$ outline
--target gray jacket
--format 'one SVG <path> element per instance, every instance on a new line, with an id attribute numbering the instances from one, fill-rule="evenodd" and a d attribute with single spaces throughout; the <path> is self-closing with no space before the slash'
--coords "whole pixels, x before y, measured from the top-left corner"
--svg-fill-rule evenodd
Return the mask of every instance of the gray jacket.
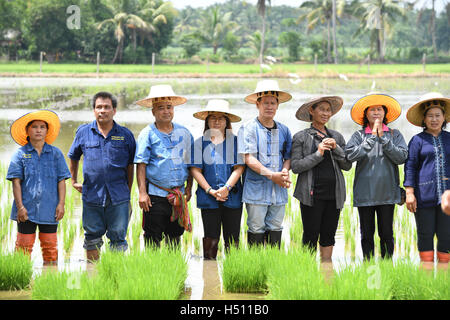
<path id="1" fill-rule="evenodd" d="M 354 133 L 347 144 L 346 149 L 347 159 L 352 162 L 357 161 L 353 187 L 353 207 L 370 206 L 399 203 L 401 196 L 399 184 L 399 174 L 398 165 L 402 164 L 406 161 L 408 154 L 408 147 L 402 135 L 399 130 L 394 129 L 386 132 L 380 137 L 364 133 L 364 130 L 360 130 Z"/>
<path id="2" fill-rule="evenodd" d="M 315 130 L 311 128 L 307 128 L 295 134 L 293 138 L 291 162 L 291 168 L 294 173 L 298 174 L 297 182 L 294 195 L 300 202 L 308 206 L 313 206 L 312 190 L 313 180 L 313 168 L 325 158 L 317 151 L 311 152 L 317 149 L 319 142 L 314 138 Z M 332 161 L 336 178 L 336 209 L 342 209 L 345 201 L 346 195 L 345 180 L 341 170 L 347 170 L 351 169 L 352 165 L 345 157 L 345 141 L 343 137 L 339 132 L 329 129 L 327 129 L 330 134 L 336 141 L 336 148 L 332 151 L 331 156 Z"/>

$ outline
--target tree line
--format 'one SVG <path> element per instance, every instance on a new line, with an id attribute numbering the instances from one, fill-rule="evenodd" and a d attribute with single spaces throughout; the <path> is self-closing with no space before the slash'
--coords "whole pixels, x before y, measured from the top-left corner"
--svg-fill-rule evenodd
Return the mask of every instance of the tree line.
<path id="1" fill-rule="evenodd" d="M 38 60 L 40 52 L 45 52 L 47 61 L 82 62 L 94 62 L 99 51 L 104 63 L 151 63 L 152 53 L 158 53 L 159 63 L 192 62 L 204 59 L 207 51 L 207 58 L 214 62 L 226 61 L 242 63 L 263 63 L 263 57 L 270 55 L 287 62 L 310 61 L 317 60 L 324 63 L 358 62 L 368 55 L 380 62 L 419 62 L 425 52 L 428 62 L 449 62 L 450 14 L 450 3 L 438 14 L 434 8 L 437 2 L 446 0 L 421 0 L 411 3 L 401 0 L 316 0 L 298 1 L 296 6 L 277 5 L 276 0 L 260 0 L 254 5 L 242 0 L 232 0 L 202 8 L 187 7 L 181 10 L 175 9 L 170 1 L 156 0 L 0 0 L 0 56 L 9 60 Z M 78 9 L 70 12 L 69 7 Z"/>

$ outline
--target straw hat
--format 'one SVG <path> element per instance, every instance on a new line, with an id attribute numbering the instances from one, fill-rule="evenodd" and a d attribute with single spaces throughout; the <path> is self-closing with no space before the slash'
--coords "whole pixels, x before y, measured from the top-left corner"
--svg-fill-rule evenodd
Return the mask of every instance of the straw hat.
<path id="1" fill-rule="evenodd" d="M 255 91 L 251 94 L 247 96 L 244 100 L 249 103 L 254 104 L 256 103 L 258 98 L 265 96 L 273 96 L 277 98 L 279 103 L 288 102 L 292 97 L 289 93 L 280 90 L 277 80 L 263 80 L 258 82 Z"/>
<path id="2" fill-rule="evenodd" d="M 170 102 L 172 106 L 175 106 L 183 104 L 188 100 L 183 97 L 176 95 L 170 85 L 155 85 L 151 86 L 149 95 L 145 98 L 137 101 L 136 104 L 146 107 L 151 108 L 156 105 L 162 102 Z"/>
<path id="3" fill-rule="evenodd" d="M 445 118 L 447 122 L 450 122 L 450 98 L 444 97 L 441 93 L 435 92 L 431 92 L 422 96 L 419 101 L 408 109 L 406 116 L 407 120 L 414 125 L 418 126 L 422 126 L 422 122 L 424 118 L 425 111 L 431 108 L 436 107 L 441 108 L 444 112 Z"/>
<path id="4" fill-rule="evenodd" d="M 201 120 L 205 120 L 206 119 L 208 115 L 215 113 L 221 113 L 225 115 L 225 116 L 229 118 L 230 122 L 237 122 L 241 121 L 241 117 L 238 116 L 230 112 L 229 103 L 228 101 L 220 99 L 213 99 L 208 101 L 207 106 L 201 111 L 199 111 L 193 114 L 194 117 Z"/>
<path id="5" fill-rule="evenodd" d="M 314 97 L 299 107 L 295 115 L 297 119 L 304 121 L 311 122 L 309 110 L 311 106 L 323 101 L 327 102 L 331 105 L 332 116 L 338 112 L 341 108 L 343 104 L 343 100 L 341 97 L 337 96 L 321 96 L 319 97 Z"/>
<path id="6" fill-rule="evenodd" d="M 364 111 L 368 107 L 376 105 L 382 105 L 386 106 L 387 110 L 386 118 L 388 123 L 389 123 L 395 120 L 400 116 L 401 112 L 401 107 L 398 101 L 392 97 L 388 95 L 379 93 L 369 93 L 369 94 L 357 100 L 351 109 L 351 118 L 358 124 L 363 125 Z"/>
<path id="7" fill-rule="evenodd" d="M 27 138 L 28 136 L 26 129 L 27 124 L 34 120 L 38 120 L 45 121 L 48 125 L 48 129 L 47 134 L 45 140 L 46 143 L 51 144 L 55 141 L 59 133 L 60 129 L 60 121 L 58 115 L 54 112 L 50 110 L 41 110 L 28 113 L 15 120 L 10 129 L 10 133 L 15 142 L 22 146 L 26 145 L 28 142 Z"/>

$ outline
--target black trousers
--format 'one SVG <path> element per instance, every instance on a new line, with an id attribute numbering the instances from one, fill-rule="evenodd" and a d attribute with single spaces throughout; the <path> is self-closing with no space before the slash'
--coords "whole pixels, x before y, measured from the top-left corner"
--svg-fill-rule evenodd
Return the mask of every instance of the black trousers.
<path id="1" fill-rule="evenodd" d="M 393 219 L 395 206 L 393 203 L 388 205 L 358 207 L 360 221 L 361 243 L 364 259 L 370 259 L 374 254 L 374 244 L 375 222 L 375 213 L 377 218 L 378 234 L 380 238 L 381 256 L 383 258 L 388 258 L 392 257 L 394 249 L 393 224 Z"/>
<path id="2" fill-rule="evenodd" d="M 24 222 L 19 222 L 17 223 L 18 231 L 19 233 L 26 234 L 33 234 L 37 231 L 37 227 L 39 227 L 39 232 L 42 233 L 56 233 L 58 225 L 56 223 L 55 225 L 51 224 L 37 224 L 28 220 Z"/>
<path id="3" fill-rule="evenodd" d="M 335 236 L 339 219 L 340 210 L 336 208 L 336 200 L 326 200 L 314 199 L 314 205 L 310 206 L 300 203 L 302 221 L 303 225 L 303 232 L 302 243 L 315 251 L 317 248 L 317 241 L 322 247 L 333 246 L 335 243 Z"/>
<path id="4" fill-rule="evenodd" d="M 223 229 L 223 235 L 225 246 L 228 247 L 232 243 L 238 243 L 239 241 L 240 230 L 242 211 L 242 207 L 238 208 L 229 208 L 223 205 L 224 204 L 219 204 L 219 208 L 215 209 L 201 209 L 204 232 L 204 236 L 209 238 L 220 239 L 221 229 Z"/>
<path id="5" fill-rule="evenodd" d="M 445 253 L 450 253 L 450 216 L 443 213 L 440 204 L 439 206 L 427 208 L 417 208 L 415 215 L 417 229 L 418 245 L 418 251 L 430 251 L 434 250 L 434 237 L 436 234 L 437 240 L 437 251 Z"/>
<path id="6" fill-rule="evenodd" d="M 142 222 L 144 233 L 144 239 L 145 245 L 152 245 L 159 246 L 163 238 L 163 233 L 167 240 L 173 244 L 179 244 L 179 238 L 184 232 L 184 228 L 179 225 L 177 220 L 171 222 L 170 217 L 172 213 L 172 206 L 169 202 L 166 197 L 161 197 L 153 195 L 150 195 L 152 206 L 148 212 L 144 211 L 143 214 L 143 222 Z"/>

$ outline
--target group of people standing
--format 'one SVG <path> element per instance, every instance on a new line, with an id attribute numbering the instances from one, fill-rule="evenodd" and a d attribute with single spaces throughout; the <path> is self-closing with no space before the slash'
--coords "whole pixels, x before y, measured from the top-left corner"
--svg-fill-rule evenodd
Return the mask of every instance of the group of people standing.
<path id="1" fill-rule="evenodd" d="M 136 142 L 131 131 L 115 122 L 117 100 L 108 92 L 97 92 L 92 101 L 95 120 L 78 128 L 68 156 L 70 162 L 68 168 L 60 150 L 51 145 L 59 133 L 60 123 L 57 114 L 49 110 L 41 110 L 25 114 L 11 125 L 11 136 L 21 146 L 12 157 L 7 176 L 12 181 L 14 198 L 11 216 L 18 224 L 16 247 L 30 254 L 34 244 L 38 226 L 44 263 L 54 263 L 57 259 L 57 225 L 64 215 L 65 180 L 70 179 L 74 188 L 82 193 L 83 209 L 82 220 L 85 233 L 84 246 L 89 261 L 97 261 L 105 233 L 113 250 L 127 251 L 126 233 L 131 214 L 130 193 L 136 168 L 139 206 L 143 211 L 142 223 L 145 246 L 159 246 L 163 238 L 170 245 L 177 245 L 184 231 L 192 231 L 187 202 L 191 199 L 193 180 L 197 181 L 196 197 L 204 228 L 203 253 L 205 259 L 215 259 L 222 230 L 225 252 L 232 246 L 239 246 L 243 204 L 247 212 L 247 241 L 249 246 L 270 245 L 280 247 L 286 205 L 291 184 L 290 171 L 298 175 L 293 196 L 299 200 L 303 225 L 303 244 L 315 252 L 318 243 L 322 261 L 331 261 L 340 212 L 346 200 L 346 187 L 342 170 L 350 170 L 354 161 L 356 166 L 353 188 L 353 206 L 358 208 L 363 256 L 369 260 L 374 254 L 375 220 L 378 226 L 382 258 L 392 257 L 394 249 L 393 222 L 395 205 L 404 203 L 416 218 L 419 253 L 422 261 L 434 261 L 434 236 L 437 235 L 437 260 L 448 264 L 450 256 L 450 133 L 443 129 L 450 118 L 450 99 L 436 93 L 422 98 L 408 110 L 406 117 L 412 124 L 424 128 L 407 145 L 400 131 L 387 126 L 401 115 L 401 106 L 392 96 L 379 93 L 371 93 L 357 100 L 351 109 L 351 118 L 362 127 L 346 143 L 342 134 L 327 127 L 328 120 L 342 108 L 343 100 L 340 96 L 322 96 L 313 98 L 301 105 L 294 116 L 299 120 L 311 123 L 309 127 L 292 135 L 288 127 L 274 119 L 280 105 L 293 97 L 279 88 L 277 80 L 258 81 L 254 92 L 245 97 L 245 101 L 256 106 L 258 115 L 241 126 L 237 135 L 233 134 L 232 123 L 241 122 L 241 117 L 231 111 L 228 101 L 220 99 L 209 100 L 205 108 L 192 115 L 204 122 L 203 135 L 195 140 L 187 128 L 173 121 L 175 109 L 188 100 L 174 93 L 170 85 L 153 85 L 147 97 L 135 103 L 150 108 L 155 120 L 141 131 Z M 83 155 L 83 184 L 78 181 L 78 164 Z M 404 163 L 404 190 L 400 187 L 399 168 Z"/>

